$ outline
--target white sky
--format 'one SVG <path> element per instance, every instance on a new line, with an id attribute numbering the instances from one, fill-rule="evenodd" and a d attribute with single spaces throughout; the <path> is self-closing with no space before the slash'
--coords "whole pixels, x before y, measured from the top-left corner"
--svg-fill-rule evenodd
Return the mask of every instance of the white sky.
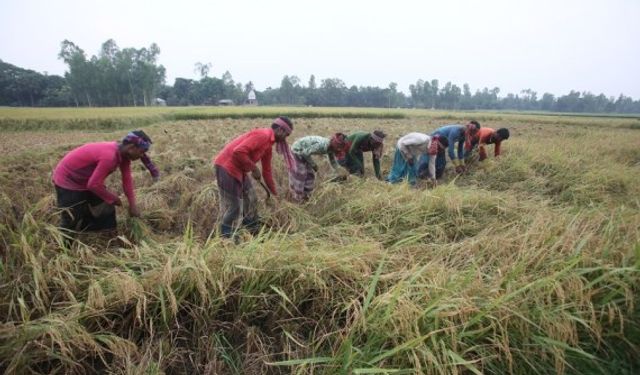
<path id="1" fill-rule="evenodd" d="M 279 86 L 283 75 L 297 75 L 305 86 L 313 73 L 319 85 L 322 78 L 340 78 L 348 85 L 387 87 L 393 81 L 407 94 L 409 85 L 420 79 L 439 79 L 442 87 L 447 80 L 457 84 L 469 83 L 472 89 L 499 86 L 502 96 L 528 88 L 540 93 L 566 94 L 572 89 L 616 96 L 622 93 L 640 100 L 640 0 L 418 0 L 414 1 L 342 0 L 305 1 L 301 0 L 154 1 L 138 0 L 0 0 L 0 59 L 18 66 L 52 74 L 63 74 L 66 67 L 57 57 L 62 39 L 70 39 L 90 55 L 97 54 L 102 43 L 112 37 L 121 48 L 149 46 L 154 41 L 161 48 L 160 61 L 167 69 L 167 83 L 172 85 L 175 77 L 198 78 L 193 69 L 196 62 L 212 62 L 212 76 L 220 77 L 228 69 L 236 82 L 253 81 L 258 90 Z"/>

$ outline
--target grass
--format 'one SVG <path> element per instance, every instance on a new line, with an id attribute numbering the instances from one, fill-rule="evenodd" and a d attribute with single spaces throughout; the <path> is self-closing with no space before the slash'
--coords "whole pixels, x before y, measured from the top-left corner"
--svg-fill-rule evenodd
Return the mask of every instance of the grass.
<path id="1" fill-rule="evenodd" d="M 559 118 L 475 113 L 485 126 L 509 126 L 513 137 L 503 145 L 504 155 L 483 170 L 475 168 L 432 189 L 413 190 L 404 185 L 389 185 L 373 180 L 367 158 L 368 178 L 327 184 L 328 163 L 322 162 L 318 187 L 309 203 L 299 206 L 283 202 L 273 211 L 261 210 L 270 228 L 254 239 L 244 235 L 238 245 L 216 238 L 217 192 L 209 161 L 224 143 L 240 132 L 266 123 L 260 119 L 165 120 L 143 127 L 155 140 L 151 155 L 161 169 L 162 179 L 154 185 L 140 165 L 134 168 L 138 198 L 144 213 L 142 220 L 120 220 L 124 242 L 107 244 L 90 237 L 68 250 L 55 227 L 56 215 L 48 173 L 65 151 L 83 142 L 120 138 L 122 130 L 84 132 L 65 128 L 63 135 L 48 130 L 7 132 L 0 163 L 0 246 L 3 250 L 0 266 L 0 368 L 6 373 L 220 373 L 243 374 L 426 373 L 430 374 L 637 373 L 640 340 L 637 284 L 640 280 L 640 161 L 637 150 L 640 133 L 614 118 Z M 303 135 L 382 128 L 390 134 L 390 145 L 408 131 L 428 131 L 467 114 L 425 114 L 397 118 L 295 117 L 294 139 Z M 287 185 L 281 159 L 274 157 L 275 178 L 281 190 Z M 382 170 L 389 171 L 393 147 L 386 146 Z M 110 186 L 117 189 L 119 178 L 111 177 Z"/>

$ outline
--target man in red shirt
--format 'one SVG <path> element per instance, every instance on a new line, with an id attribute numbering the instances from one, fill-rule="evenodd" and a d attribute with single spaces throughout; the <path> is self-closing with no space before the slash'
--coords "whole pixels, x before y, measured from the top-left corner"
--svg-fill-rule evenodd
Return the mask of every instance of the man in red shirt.
<path id="1" fill-rule="evenodd" d="M 277 152 L 283 155 L 288 170 L 292 170 L 294 166 L 293 156 L 286 140 L 293 130 L 293 123 L 288 117 L 280 116 L 274 120 L 270 128 L 258 128 L 241 135 L 228 143 L 213 160 L 219 193 L 221 221 L 220 232 L 223 237 L 231 238 L 233 234 L 233 224 L 236 219 L 242 218 L 242 226 L 246 227 L 251 234 L 257 234 L 260 229 L 260 224 L 257 209 L 257 197 L 247 173 L 259 182 L 261 175 L 273 196 L 277 196 L 277 191 L 273 179 L 271 166 L 272 152 L 272 147 L 275 142 Z M 262 168 L 262 173 L 256 164 L 260 161 Z"/>

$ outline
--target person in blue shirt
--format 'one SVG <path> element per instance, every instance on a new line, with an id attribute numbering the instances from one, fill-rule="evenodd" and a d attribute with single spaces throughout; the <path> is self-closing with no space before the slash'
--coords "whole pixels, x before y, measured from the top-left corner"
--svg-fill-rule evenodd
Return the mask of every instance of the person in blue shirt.
<path id="1" fill-rule="evenodd" d="M 471 149 L 471 142 L 480 128 L 480 124 L 477 121 L 473 120 L 466 125 L 460 125 L 456 124 L 450 125 L 446 125 L 435 130 L 431 135 L 434 136 L 439 136 L 448 140 L 448 154 L 454 166 L 457 173 L 463 173 L 465 169 L 464 159 L 466 150 L 468 153 Z M 420 160 L 418 170 L 418 175 L 422 178 L 433 178 L 433 176 L 428 176 L 428 166 L 429 156 L 423 156 Z M 440 178 L 442 175 L 446 166 L 446 154 L 438 154 L 436 161 L 436 174 L 435 178 Z M 457 155 L 455 151 L 457 143 Z"/>

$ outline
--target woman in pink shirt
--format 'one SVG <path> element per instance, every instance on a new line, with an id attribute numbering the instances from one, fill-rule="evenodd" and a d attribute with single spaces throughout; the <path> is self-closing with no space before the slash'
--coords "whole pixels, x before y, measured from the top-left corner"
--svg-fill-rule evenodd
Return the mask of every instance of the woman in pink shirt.
<path id="1" fill-rule="evenodd" d="M 145 153 L 150 149 L 151 139 L 142 131 L 132 131 L 120 142 L 101 142 L 85 144 L 67 153 L 57 165 L 53 173 L 53 181 L 56 190 L 58 207 L 62 209 L 61 216 L 61 228 L 71 231 L 90 231 L 113 230 L 117 227 L 115 206 L 122 206 L 122 202 L 116 193 L 109 191 L 105 186 L 104 180 L 119 167 L 121 172 L 123 189 L 129 203 L 129 215 L 134 216 L 139 216 L 139 211 L 136 204 L 133 181 L 131 173 L 131 161 L 141 159 L 151 173 L 153 178 L 157 180 L 159 174 L 157 169 Z"/>

